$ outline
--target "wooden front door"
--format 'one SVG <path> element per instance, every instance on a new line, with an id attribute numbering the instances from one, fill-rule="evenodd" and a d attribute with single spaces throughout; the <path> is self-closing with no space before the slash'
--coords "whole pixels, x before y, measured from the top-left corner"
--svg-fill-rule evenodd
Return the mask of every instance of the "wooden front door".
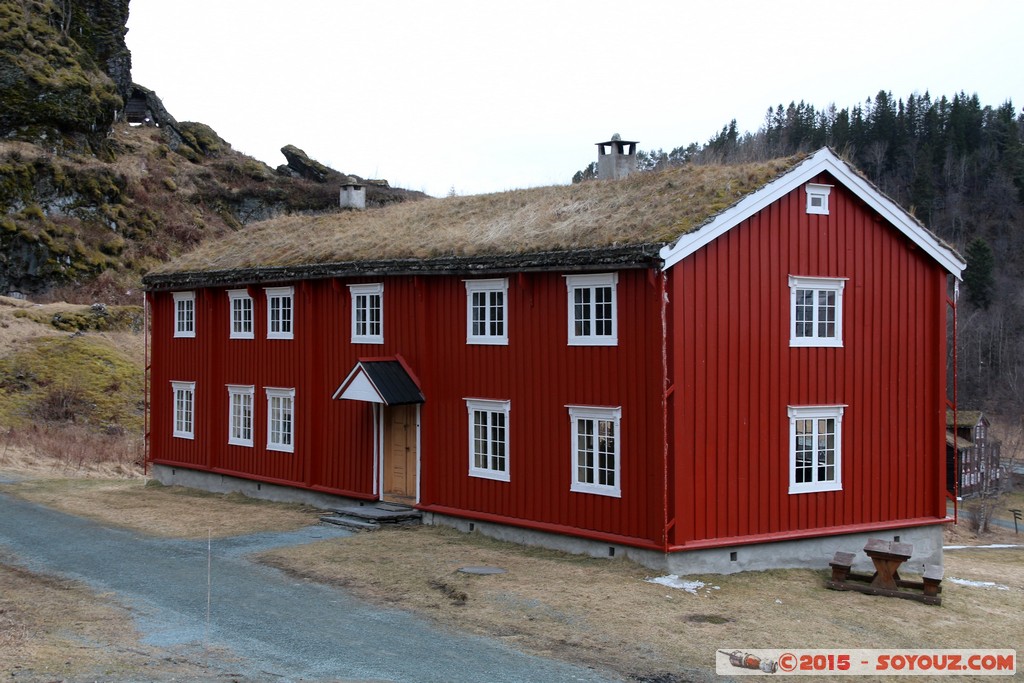
<path id="1" fill-rule="evenodd" d="M 409 504 L 415 504 L 417 468 L 417 444 L 416 405 L 384 407 L 383 499 Z"/>

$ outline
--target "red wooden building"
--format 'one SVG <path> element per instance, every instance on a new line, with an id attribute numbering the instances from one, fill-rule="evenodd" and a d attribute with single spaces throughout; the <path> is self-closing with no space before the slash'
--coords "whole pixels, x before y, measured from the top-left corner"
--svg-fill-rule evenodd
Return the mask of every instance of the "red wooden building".
<path id="1" fill-rule="evenodd" d="M 915 561 L 941 562 L 941 526 L 946 518 L 945 455 L 947 280 L 965 268 L 961 258 L 829 150 L 806 157 L 737 166 L 691 167 L 558 187 L 409 203 L 383 209 L 271 220 L 204 247 L 147 276 L 152 333 L 150 462 L 161 481 L 279 495 L 285 490 L 329 494 L 359 501 L 402 500 L 424 512 L 426 520 L 518 540 L 596 554 L 627 554 L 649 565 L 682 572 L 825 564 L 835 549 L 860 550 L 866 536 L 896 536 L 915 545 Z"/>

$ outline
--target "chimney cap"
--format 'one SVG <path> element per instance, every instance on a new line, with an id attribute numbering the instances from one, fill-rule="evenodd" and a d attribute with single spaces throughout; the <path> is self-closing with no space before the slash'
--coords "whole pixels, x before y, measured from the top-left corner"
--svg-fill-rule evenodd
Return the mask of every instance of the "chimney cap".
<path id="1" fill-rule="evenodd" d="M 351 176 L 344 176 L 342 179 L 341 186 L 344 187 L 348 186 L 361 187 L 364 183 L 358 181 L 355 177 Z"/>
<path id="2" fill-rule="evenodd" d="M 594 143 L 597 145 L 607 145 L 611 144 L 616 143 L 624 145 L 635 145 L 639 143 L 636 141 L 622 140 L 620 135 L 617 133 L 612 135 L 610 140 Z"/>

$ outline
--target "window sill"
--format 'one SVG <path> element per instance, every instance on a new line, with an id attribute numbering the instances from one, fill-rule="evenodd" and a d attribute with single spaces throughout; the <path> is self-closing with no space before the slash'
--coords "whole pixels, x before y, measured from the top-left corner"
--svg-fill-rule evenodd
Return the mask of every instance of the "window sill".
<path id="1" fill-rule="evenodd" d="M 827 484 L 801 484 L 799 485 L 791 484 L 788 493 L 792 495 L 811 493 L 843 491 L 841 483 L 829 483 Z"/>
<path id="2" fill-rule="evenodd" d="M 502 346 L 508 346 L 508 338 L 492 337 L 469 337 L 466 341 L 466 345 L 479 345 Z"/>
<path id="3" fill-rule="evenodd" d="M 476 478 L 486 479 L 505 482 L 510 482 L 510 475 L 507 473 L 498 472 L 483 470 L 471 469 L 469 472 L 469 476 Z"/>
<path id="4" fill-rule="evenodd" d="M 610 347 L 614 347 L 618 345 L 618 341 L 617 338 L 611 337 L 609 338 L 597 337 L 590 338 L 586 337 L 576 337 L 568 339 L 568 346 L 587 346 Z"/>
<path id="5" fill-rule="evenodd" d="M 826 339 L 806 338 L 790 339 L 790 347 L 795 348 L 843 348 L 843 339 Z"/>
<path id="6" fill-rule="evenodd" d="M 584 484 L 574 482 L 571 486 L 571 492 L 598 495 L 608 497 L 621 498 L 621 490 L 617 487 L 612 487 Z"/>

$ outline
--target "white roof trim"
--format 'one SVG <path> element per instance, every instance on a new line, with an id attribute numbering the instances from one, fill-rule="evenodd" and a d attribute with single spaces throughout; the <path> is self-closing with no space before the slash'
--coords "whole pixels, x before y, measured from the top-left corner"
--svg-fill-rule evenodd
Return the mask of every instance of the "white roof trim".
<path id="1" fill-rule="evenodd" d="M 966 264 L 960 256 L 921 225 L 917 220 L 871 185 L 828 148 L 822 148 L 781 177 L 746 197 L 714 218 L 711 222 L 681 237 L 673 244 L 666 245 L 660 252 L 666 270 L 719 237 L 743 221 L 797 188 L 810 181 L 823 172 L 827 172 L 900 231 L 956 278 L 960 280 Z"/>

